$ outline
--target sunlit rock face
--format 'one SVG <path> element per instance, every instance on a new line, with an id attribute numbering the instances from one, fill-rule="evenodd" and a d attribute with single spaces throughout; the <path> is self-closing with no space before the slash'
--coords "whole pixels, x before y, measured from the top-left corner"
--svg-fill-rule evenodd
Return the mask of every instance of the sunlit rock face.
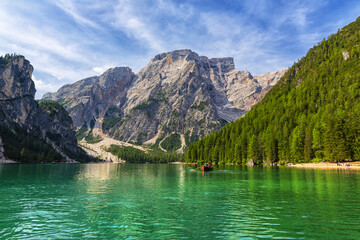
<path id="1" fill-rule="evenodd" d="M 142 69 L 135 75 L 127 68 L 117 68 L 121 70 L 110 69 L 99 77 L 88 78 L 63 87 L 57 92 L 44 95 L 44 99 L 50 99 L 62 102 L 72 117 L 76 127 L 80 127 L 84 125 L 96 127 L 112 118 L 111 124 L 107 124 L 103 131 L 116 139 L 141 143 L 155 143 L 157 139 L 162 139 L 175 132 L 186 139 L 191 135 L 195 139 L 207 135 L 213 131 L 219 129 L 227 122 L 234 121 L 250 110 L 252 106 L 260 101 L 268 90 L 276 83 L 285 72 L 285 70 L 253 77 L 249 72 L 236 70 L 233 58 L 210 58 L 201 56 L 190 50 L 178 50 L 157 55 Z M 108 78 L 110 74 L 114 80 L 100 86 L 99 80 Z"/>
<path id="2" fill-rule="evenodd" d="M 84 123 L 88 126 L 94 124 L 97 119 L 104 116 L 109 107 L 115 102 L 121 103 L 126 95 L 128 88 L 135 76 L 129 67 L 118 67 L 109 69 L 100 76 L 95 76 L 78 81 L 73 84 L 69 84 L 62 87 L 55 93 L 48 93 L 43 96 L 43 99 L 50 100 L 54 100 L 64 105 L 73 120 L 75 127 L 81 127 Z"/>

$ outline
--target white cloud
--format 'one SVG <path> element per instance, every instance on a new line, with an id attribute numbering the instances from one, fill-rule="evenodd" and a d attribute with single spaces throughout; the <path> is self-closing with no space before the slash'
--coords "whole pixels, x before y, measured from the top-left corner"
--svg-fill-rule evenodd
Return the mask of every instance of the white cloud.
<path id="1" fill-rule="evenodd" d="M 34 74 L 32 77 L 33 82 L 34 80 L 36 90 L 38 91 L 45 92 L 53 92 L 57 90 L 60 86 L 57 86 L 50 83 L 46 83 L 40 79 L 37 79 Z"/>
<path id="2" fill-rule="evenodd" d="M 94 73 L 95 71 L 95 73 L 100 75 L 104 73 L 104 72 L 110 68 L 114 68 L 116 66 L 109 65 L 105 65 L 107 66 L 99 67 L 93 67 L 92 69 Z"/>
<path id="3" fill-rule="evenodd" d="M 100 74 L 102 74 L 104 72 L 104 68 L 100 67 L 93 67 L 92 70 L 97 73 Z"/>
<path id="4" fill-rule="evenodd" d="M 67 14 L 73 18 L 78 24 L 85 25 L 95 28 L 100 29 L 102 28 L 96 23 L 92 21 L 87 18 L 82 16 L 82 15 L 77 8 L 77 7 L 72 0 L 58 0 L 54 2 L 56 3 L 55 4 Z M 90 4 L 83 1 L 82 3 L 83 5 Z"/>
<path id="5" fill-rule="evenodd" d="M 101 74 L 111 66 L 130 66 L 135 72 L 146 65 L 149 60 L 158 53 L 178 49 L 189 48 L 207 57 L 234 57 L 237 69 L 248 70 L 253 74 L 259 74 L 290 65 L 304 54 L 308 49 L 338 28 L 350 22 L 351 18 L 358 15 L 359 4 L 344 12 L 342 18 L 337 14 L 332 21 L 318 22 L 319 15 L 332 19 L 331 13 L 319 12 L 329 3 L 323 0 L 305 0 L 283 1 L 253 0 L 233 1 L 231 7 L 225 8 L 226 2 L 220 7 L 203 6 L 196 1 L 154 0 L 145 1 L 139 0 L 43 0 L 33 1 L 30 9 L 26 0 L 1 0 L 0 5 L 0 50 L 2 54 L 15 52 L 23 55 L 30 60 L 35 69 L 34 74 L 43 80 L 37 85 L 48 83 L 53 86 L 52 82 L 56 82 L 59 86 L 97 74 Z"/>
<path id="6" fill-rule="evenodd" d="M 56 29 L 43 28 L 39 27 L 35 21 L 32 21 L 26 18 L 18 18 L 13 16 L 4 9 L 0 9 L 0 34 L 7 42 L 26 47 L 28 47 L 31 49 L 38 49 L 49 54 L 53 54 L 57 56 L 65 59 L 72 60 L 80 62 L 85 62 L 88 60 L 79 52 L 79 45 L 61 37 Z"/>
<path id="7" fill-rule="evenodd" d="M 153 50 L 160 51 L 164 51 L 164 44 L 159 33 L 154 29 L 155 23 L 152 24 L 145 19 L 134 5 L 134 1 L 126 0 L 122 0 L 124 1 L 119 1 L 117 5 L 114 9 L 114 15 L 110 17 L 112 17 L 114 22 L 114 26 L 124 31 L 129 37 L 134 38 L 140 41 L 147 46 Z"/>

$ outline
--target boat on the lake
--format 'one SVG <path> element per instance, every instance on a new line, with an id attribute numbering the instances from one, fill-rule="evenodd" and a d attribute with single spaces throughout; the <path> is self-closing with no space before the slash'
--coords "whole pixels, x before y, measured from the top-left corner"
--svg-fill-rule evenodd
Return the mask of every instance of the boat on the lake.
<path id="1" fill-rule="evenodd" d="M 201 167 L 202 171 L 212 171 L 213 170 L 213 166 L 212 168 L 211 164 L 206 164 L 202 166 Z"/>

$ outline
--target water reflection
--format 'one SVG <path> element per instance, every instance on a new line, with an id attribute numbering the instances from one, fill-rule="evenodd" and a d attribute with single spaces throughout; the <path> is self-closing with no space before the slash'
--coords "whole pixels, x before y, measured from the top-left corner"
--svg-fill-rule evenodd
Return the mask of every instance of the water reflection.
<path id="1" fill-rule="evenodd" d="M 0 178 L 0 216 L 0 238 L 9 239 L 69 238 L 76 239 L 86 238 L 107 239 L 138 238 L 164 239 L 183 238 L 197 239 L 202 238 L 247 238 L 251 239 L 266 238 L 288 238 L 341 239 L 347 236 L 360 237 L 356 227 L 360 222 L 360 213 L 358 205 L 360 198 L 360 175 L 308 169 L 225 166 L 226 171 L 216 171 L 202 175 L 202 171 L 193 171 L 181 165 L 160 165 L 146 164 L 140 165 L 100 164 L 70 165 L 23 165 L 3 166 Z"/>
<path id="2" fill-rule="evenodd" d="M 121 168 L 121 164 L 113 164 L 107 163 L 109 164 L 82 164 L 80 167 L 79 172 L 76 177 L 77 180 L 90 181 L 109 180 L 112 178 L 117 178 Z"/>
<path id="3" fill-rule="evenodd" d="M 78 185 L 83 187 L 88 194 L 86 199 L 82 199 L 85 207 L 86 219 L 98 222 L 98 232 L 102 229 L 107 229 L 107 236 L 131 236 L 135 232 L 145 234 L 162 231 L 164 221 L 171 221 L 175 218 L 167 215 L 170 212 L 176 212 L 180 211 L 177 207 L 184 199 L 185 169 L 181 166 L 165 165 L 124 165 L 108 164 L 99 168 L 98 165 L 87 165 L 82 167 L 77 175 Z M 168 206 L 168 211 L 163 210 Z"/>

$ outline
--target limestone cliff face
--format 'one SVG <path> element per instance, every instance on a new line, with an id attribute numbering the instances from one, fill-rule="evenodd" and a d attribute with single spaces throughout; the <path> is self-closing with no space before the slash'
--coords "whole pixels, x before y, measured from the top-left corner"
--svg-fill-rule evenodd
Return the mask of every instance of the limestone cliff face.
<path id="1" fill-rule="evenodd" d="M 262 99 L 264 95 L 278 80 L 285 70 L 279 72 L 262 75 L 258 79 L 246 71 L 239 71 L 235 69 L 233 58 L 207 58 L 189 50 L 178 50 L 157 55 L 142 69 L 134 76 L 129 69 L 114 73 L 114 78 L 121 79 L 101 88 L 97 87 L 97 79 L 104 78 L 113 70 L 109 70 L 99 77 L 90 78 L 62 87 L 57 93 L 47 94 L 43 98 L 63 102 L 74 121 L 76 126 L 80 127 L 85 122 L 89 124 L 92 119 L 105 123 L 103 128 L 104 132 L 117 139 L 142 143 L 158 143 L 171 133 L 176 132 L 183 136 L 188 141 L 191 135 L 193 139 L 207 135 L 213 131 L 221 128 L 224 123 L 233 121 L 245 114 L 255 104 Z M 78 111 L 73 109 L 81 103 L 88 106 Z M 88 109 L 89 116 L 84 114 L 84 109 Z M 117 87 L 112 87 L 118 83 Z"/>
<path id="2" fill-rule="evenodd" d="M 57 147 L 59 151 L 63 150 L 76 155 L 80 150 L 77 145 L 71 119 L 63 108 L 54 109 L 50 112 L 46 109 L 42 108 L 34 99 L 35 93 L 35 88 L 34 83 L 31 78 L 33 69 L 29 61 L 22 56 L 17 56 L 10 60 L 7 64 L 0 67 L 0 126 L 4 128 L 11 128 L 17 126 L 24 129 L 30 134 L 40 139 L 44 140 L 48 143 Z M 6 153 L 6 144 L 4 147 Z"/>
<path id="3" fill-rule="evenodd" d="M 157 138 L 166 136 L 173 132 L 188 135 L 194 135 L 202 137 L 222 127 L 223 123 L 233 121 L 245 114 L 256 103 L 261 100 L 264 89 L 270 90 L 270 83 L 276 83 L 277 79 L 272 79 L 274 74 L 268 74 L 262 78 L 262 86 L 249 72 L 235 70 L 233 58 L 209 58 L 201 56 L 190 50 L 179 50 L 157 55 L 139 72 L 131 87 L 128 91 L 126 101 L 121 108 L 124 118 L 110 130 L 110 134 L 121 140 L 154 143 Z"/>
<path id="4" fill-rule="evenodd" d="M 23 126 L 27 123 L 27 119 L 33 114 L 32 107 L 34 99 L 35 91 L 35 87 L 31 77 L 33 69 L 29 62 L 22 57 L 17 57 L 12 60 L 12 62 L 5 67 L 0 68 L 0 103 L 3 110 L 10 118 L 14 122 L 22 126 Z"/>
<path id="5" fill-rule="evenodd" d="M 80 127 L 84 125 L 84 123 L 89 127 L 97 124 L 95 127 L 99 127 L 97 121 L 103 117 L 114 101 L 121 103 L 126 95 L 126 92 L 135 75 L 130 68 L 124 67 L 116 67 L 108 70 L 99 77 L 92 77 L 81 80 L 73 84 L 69 84 L 62 87 L 54 94 L 49 93 L 44 95 L 42 99 L 57 101 L 65 106 L 71 117 L 76 127 Z"/>

